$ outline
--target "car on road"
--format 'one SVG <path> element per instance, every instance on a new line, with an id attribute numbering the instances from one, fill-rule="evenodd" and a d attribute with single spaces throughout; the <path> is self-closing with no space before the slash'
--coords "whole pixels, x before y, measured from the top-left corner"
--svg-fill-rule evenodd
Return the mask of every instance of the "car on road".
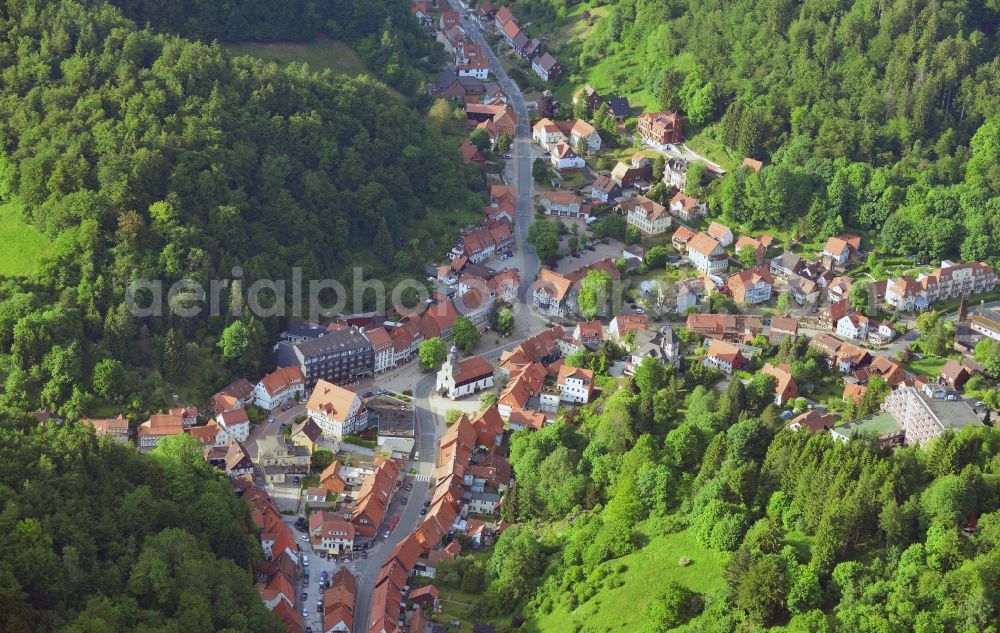
<path id="1" fill-rule="evenodd" d="M 306 601 L 308 598 L 308 594 L 309 593 L 303 592 L 300 597 L 302 601 Z"/>
<path id="2" fill-rule="evenodd" d="M 300 534 L 299 537 L 300 540 L 306 542 L 308 542 L 309 539 L 308 534 Z"/>
<path id="3" fill-rule="evenodd" d="M 303 568 L 304 567 L 308 567 L 309 565 L 309 559 L 308 555 L 303 554 L 302 559 Z"/>
<path id="4" fill-rule="evenodd" d="M 413 488 L 413 484 L 414 483 L 410 482 L 406 484 L 406 489 L 407 491 L 411 491 Z"/>
<path id="5" fill-rule="evenodd" d="M 376 394 L 372 391 L 368 391 L 363 394 L 363 397 L 368 398 L 370 398 L 374 396 Z"/>
<path id="6" fill-rule="evenodd" d="M 300 485 L 301 483 L 301 478 L 298 476 L 294 476 L 293 481 L 294 485 Z"/>
<path id="7" fill-rule="evenodd" d="M 286 411 L 290 409 L 294 406 L 294 403 L 290 401 L 286 401 L 281 407 L 282 410 Z"/>
<path id="8" fill-rule="evenodd" d="M 303 606 L 302 613 L 303 618 L 307 618 L 309 617 L 309 613 L 307 608 Z"/>
<path id="9" fill-rule="evenodd" d="M 977 401 L 974 405 L 978 408 L 982 408 L 985 406 L 983 402 L 981 401 Z"/>
<path id="10" fill-rule="evenodd" d="M 367 559 L 368 558 L 368 554 L 367 550 L 363 550 L 362 553 L 362 557 L 363 559 Z"/>
<path id="11" fill-rule="evenodd" d="M 510 153 L 507 153 L 503 155 L 504 159 L 509 160 L 513 157 L 512 156 Z"/>
<path id="12" fill-rule="evenodd" d="M 635 313 L 641 315 L 645 314 L 645 312 L 644 310 L 640 308 L 636 308 L 635 311 Z"/>
<path id="13" fill-rule="evenodd" d="M 427 514 L 427 508 L 422 508 L 420 511 L 420 515 L 423 516 Z"/>
<path id="14" fill-rule="evenodd" d="M 401 500 L 402 505 L 406 505 L 408 500 L 406 497 L 403 497 Z"/>
<path id="15" fill-rule="evenodd" d="M 269 416 L 267 420 L 269 424 L 270 423 L 272 423 L 276 420 L 275 419 L 273 416 Z"/>
<path id="16" fill-rule="evenodd" d="M 390 537 L 391 533 L 389 530 L 386 530 L 383 534 L 383 538 L 386 539 L 387 539 Z"/>

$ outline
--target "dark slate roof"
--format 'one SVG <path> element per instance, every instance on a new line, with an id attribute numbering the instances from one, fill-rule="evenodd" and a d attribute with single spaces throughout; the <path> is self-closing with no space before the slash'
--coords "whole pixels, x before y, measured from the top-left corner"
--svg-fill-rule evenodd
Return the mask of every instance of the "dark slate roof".
<path id="1" fill-rule="evenodd" d="M 608 105 L 612 114 L 617 117 L 628 117 L 631 113 L 631 108 L 627 98 L 623 96 L 618 96 L 616 97 L 612 97 L 608 99 Z"/>

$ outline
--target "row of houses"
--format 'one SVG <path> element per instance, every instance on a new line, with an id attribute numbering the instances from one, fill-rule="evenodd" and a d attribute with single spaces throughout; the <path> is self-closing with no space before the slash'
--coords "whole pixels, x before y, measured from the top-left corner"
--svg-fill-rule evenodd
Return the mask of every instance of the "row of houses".
<path id="1" fill-rule="evenodd" d="M 520 25 L 510 10 L 506 5 L 495 9 L 490 3 L 485 3 L 477 10 L 477 16 L 483 25 L 495 29 L 515 54 L 530 62 L 532 70 L 543 80 L 549 82 L 563 75 L 563 69 L 561 65 L 551 54 L 545 51 L 543 43 L 538 38 L 530 38 Z"/>
<path id="2" fill-rule="evenodd" d="M 394 633 L 401 630 L 421 630 L 424 622 L 421 610 L 406 611 L 406 602 L 421 602 L 422 598 L 409 592 L 407 578 L 414 573 L 429 577 L 434 577 L 436 563 L 441 560 L 454 560 L 461 548 L 452 536 L 457 532 L 464 532 L 476 547 L 499 530 L 488 531 L 486 523 L 468 516 L 469 512 L 484 513 L 496 512 L 501 495 L 511 484 L 511 466 L 498 451 L 503 437 L 503 423 L 495 407 L 490 407 L 472 419 L 462 415 L 440 439 L 434 489 L 426 516 L 414 532 L 406 536 L 384 560 L 376 578 L 367 630 L 371 633 Z"/>

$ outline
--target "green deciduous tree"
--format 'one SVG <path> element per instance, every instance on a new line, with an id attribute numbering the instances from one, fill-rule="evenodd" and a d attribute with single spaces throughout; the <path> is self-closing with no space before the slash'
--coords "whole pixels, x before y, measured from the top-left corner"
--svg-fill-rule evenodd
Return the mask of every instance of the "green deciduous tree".
<path id="1" fill-rule="evenodd" d="M 589 320 L 594 318 L 602 312 L 610 298 L 611 286 L 611 277 L 605 270 L 590 270 L 580 282 L 580 288 L 578 294 L 578 309 L 583 318 Z"/>
<path id="2" fill-rule="evenodd" d="M 260 363 L 260 355 L 263 349 L 264 339 L 264 329 L 258 320 L 254 316 L 243 320 L 235 321 L 224 329 L 218 344 L 222 352 L 223 359 L 234 372 L 251 374 L 256 372 Z"/>
<path id="3" fill-rule="evenodd" d="M 480 340 L 481 335 L 478 329 L 467 316 L 458 316 L 452 324 L 452 339 L 455 345 L 467 353 L 471 353 Z"/>
<path id="4" fill-rule="evenodd" d="M 418 348 L 418 356 L 421 365 L 424 369 L 433 370 L 439 368 L 446 359 L 448 352 L 445 342 L 439 337 L 432 337 L 421 342 Z"/>

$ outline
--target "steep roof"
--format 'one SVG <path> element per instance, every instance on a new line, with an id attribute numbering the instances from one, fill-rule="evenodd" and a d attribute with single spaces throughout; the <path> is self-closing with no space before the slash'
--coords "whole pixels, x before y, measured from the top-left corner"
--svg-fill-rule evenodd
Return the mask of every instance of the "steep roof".
<path id="1" fill-rule="evenodd" d="M 544 289 L 554 301 L 561 302 L 565 299 L 570 288 L 571 282 L 561 275 L 547 268 L 540 268 L 535 287 Z"/>
<path id="2" fill-rule="evenodd" d="M 307 410 L 321 412 L 332 419 L 343 422 L 359 396 L 351 389 L 339 386 L 321 379 L 317 383 L 307 404 Z"/>
<path id="3" fill-rule="evenodd" d="M 720 243 L 708 234 L 703 232 L 699 232 L 695 236 L 688 240 L 687 247 L 688 251 L 692 251 L 707 257 L 711 256 L 714 251 L 721 248 Z"/>

